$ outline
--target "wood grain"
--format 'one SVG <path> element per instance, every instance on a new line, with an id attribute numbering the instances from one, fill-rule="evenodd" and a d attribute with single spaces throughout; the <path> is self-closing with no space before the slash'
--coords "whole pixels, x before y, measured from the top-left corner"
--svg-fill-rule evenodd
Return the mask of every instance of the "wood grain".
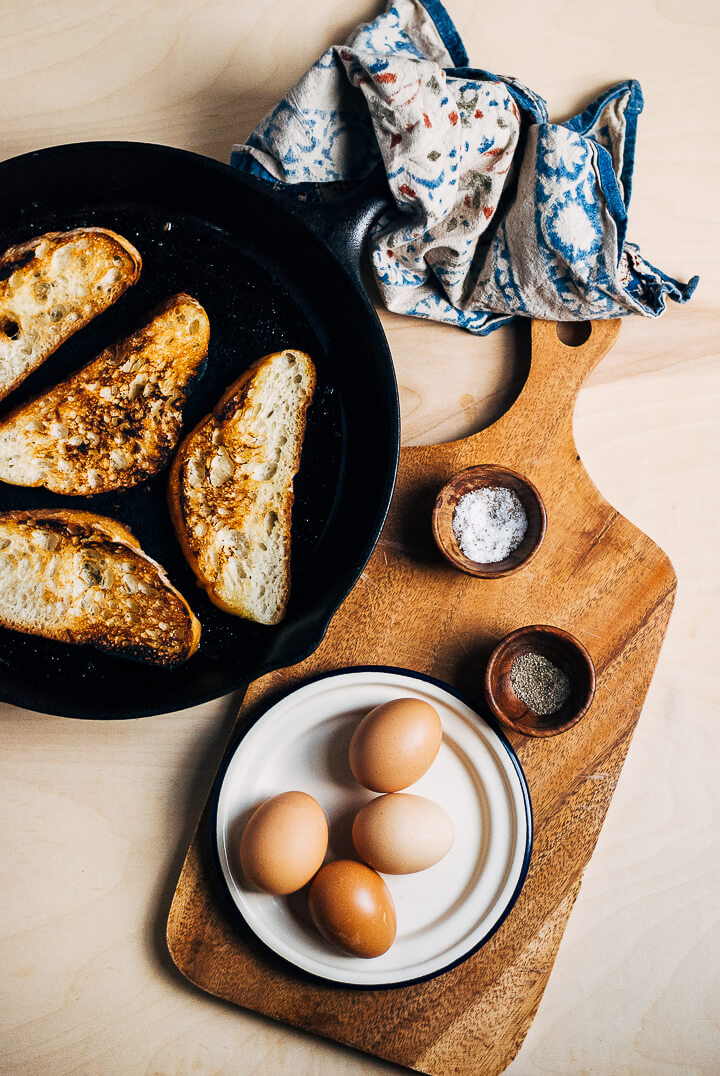
<path id="1" fill-rule="evenodd" d="M 484 661 L 499 638 L 524 623 L 550 623 L 569 629 L 590 651 L 598 674 L 596 698 L 586 718 L 566 734 L 545 741 L 511 737 L 528 778 L 535 819 L 535 842 L 527 881 L 510 916 L 486 946 L 459 967 L 431 981 L 396 990 L 368 992 L 309 983 L 266 953 L 237 921 L 211 863 L 207 814 L 202 818 L 179 880 L 168 923 L 168 946 L 177 966 L 191 981 L 219 997 L 432 1075 L 503 1072 L 520 1047 L 542 996 L 565 925 L 604 820 L 655 665 L 674 599 L 675 576 L 667 556 L 600 497 L 581 463 L 572 434 L 572 408 L 582 381 L 615 341 L 621 323 L 595 323 L 588 342 L 572 350 L 559 341 L 554 323 L 532 323 L 532 362 L 526 386 L 512 409 L 488 430 L 455 443 L 402 449 L 396 493 L 380 541 L 360 580 L 334 618 L 319 649 L 301 665 L 272 673 L 251 685 L 238 721 L 245 724 L 273 694 L 324 670 L 361 664 L 395 665 L 429 673 L 457 687 L 481 710 Z M 498 463 L 525 474 L 539 488 L 549 515 L 545 542 L 527 568 L 493 581 L 473 579 L 449 566 L 434 546 L 429 523 L 437 491 L 458 471 L 478 463 Z"/>
<path id="2" fill-rule="evenodd" d="M 626 318 L 618 345 L 585 382 L 575 411 L 575 434 L 584 462 L 604 496 L 669 551 L 680 585 L 669 630 L 635 737 L 536 1018 L 508 1076 L 715 1076 L 720 1055 L 720 992 L 717 988 L 720 891 L 720 699 L 717 655 L 720 636 L 719 501 L 720 297 L 717 106 L 720 87 L 718 5 L 710 0 L 605 1 L 600 18 L 562 0 L 481 7 L 476 0 L 444 0 L 476 66 L 515 75 L 546 98 L 553 121 L 581 110 L 600 89 L 628 76 L 640 79 L 646 103 L 638 131 L 629 236 L 653 263 L 684 279 L 697 271 L 702 279 L 692 302 L 654 321 Z M 3 800 L 0 967 L 0 1072 L 9 1076 L 145 1076 L 149 1073 L 239 1076 L 374 1076 L 401 1072 L 397 1067 L 239 1009 L 192 988 L 169 963 L 164 938 L 168 909 L 181 865 L 238 707 L 232 699 L 131 724 L 65 721 L 1 706 L 0 794 Z M 71 140 L 115 138 L 163 142 L 228 160 L 231 143 L 243 138 L 323 49 L 380 9 L 382 0 L 253 0 L 253 4 L 224 0 L 11 0 L 2 7 L 3 43 L 1 157 Z M 522 382 L 529 360 L 529 329 L 524 321 L 479 339 L 449 327 L 381 311 L 400 386 L 404 445 L 427 444 L 472 434 L 502 413 Z"/>

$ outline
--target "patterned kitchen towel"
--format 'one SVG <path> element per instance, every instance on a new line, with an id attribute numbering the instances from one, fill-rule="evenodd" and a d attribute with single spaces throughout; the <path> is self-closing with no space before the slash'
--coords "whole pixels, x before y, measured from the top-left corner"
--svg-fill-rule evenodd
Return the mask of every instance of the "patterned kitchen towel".
<path id="1" fill-rule="evenodd" d="M 442 321 L 483 335 L 517 315 L 556 320 L 602 319 L 635 313 L 655 317 L 664 311 L 667 297 L 685 303 L 696 289 L 697 277 L 683 285 L 655 268 L 625 239 L 637 120 L 643 104 L 639 83 L 627 80 L 601 95 L 583 113 L 562 124 L 549 123 L 546 102 L 514 79 L 471 68 L 456 28 L 438 0 L 392 0 L 386 11 L 372 22 L 358 26 L 345 45 L 330 48 L 257 127 L 246 143 L 233 148 L 232 164 L 304 198 L 325 198 L 338 181 L 359 183 L 382 162 L 393 200 L 371 230 L 370 245 L 374 271 L 385 305 L 395 312 Z"/>

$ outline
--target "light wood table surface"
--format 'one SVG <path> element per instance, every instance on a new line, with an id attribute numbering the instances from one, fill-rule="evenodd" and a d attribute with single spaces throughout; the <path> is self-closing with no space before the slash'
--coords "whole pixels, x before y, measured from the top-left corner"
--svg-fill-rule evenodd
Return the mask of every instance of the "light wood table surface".
<path id="1" fill-rule="evenodd" d="M 500 5 L 448 0 L 475 66 L 515 75 L 547 98 L 552 119 L 564 119 L 617 79 L 637 77 L 647 102 L 640 122 L 629 234 L 651 261 L 677 277 L 702 276 L 694 301 L 656 320 L 626 319 L 617 346 L 586 383 L 576 411 L 576 440 L 590 474 L 608 499 L 668 551 L 679 576 L 678 597 L 665 646 L 620 782 L 535 1022 L 511 1069 L 512 1076 L 676 1076 L 720 1072 L 720 862 L 719 561 L 720 388 L 718 290 L 718 7 L 709 0 L 572 3 L 562 0 Z M 232 696 L 192 710 L 131 722 L 83 723 L 1 706 L 0 1073 L 15 1076 L 178 1076 L 390 1073 L 399 1069 L 243 1012 L 196 991 L 175 972 L 164 947 L 165 920 L 179 869 L 239 706 Z M 91 139 L 132 139 L 184 147 L 222 160 L 323 49 L 380 9 L 368 0 L 122 0 L 1 0 L 0 159 L 48 145 Z M 489 338 L 382 313 L 400 383 L 404 443 L 431 443 L 477 430 L 501 412 L 517 383 L 527 351 L 526 328 L 501 330 Z"/>

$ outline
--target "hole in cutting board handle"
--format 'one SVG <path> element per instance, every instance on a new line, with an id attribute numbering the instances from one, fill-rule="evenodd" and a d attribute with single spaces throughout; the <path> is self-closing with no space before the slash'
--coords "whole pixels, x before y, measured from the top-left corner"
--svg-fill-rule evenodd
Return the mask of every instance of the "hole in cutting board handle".
<path id="1" fill-rule="evenodd" d="M 592 329 L 592 325 L 590 321 L 582 321 L 580 322 L 558 322 L 556 326 L 557 335 L 560 341 L 566 346 L 573 348 L 578 347 L 585 343 L 590 337 Z"/>

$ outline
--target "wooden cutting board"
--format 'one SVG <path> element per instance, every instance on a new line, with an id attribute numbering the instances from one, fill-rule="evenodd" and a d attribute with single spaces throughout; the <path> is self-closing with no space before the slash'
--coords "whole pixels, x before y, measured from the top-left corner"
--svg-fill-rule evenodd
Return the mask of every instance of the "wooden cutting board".
<path id="1" fill-rule="evenodd" d="M 538 1007 L 567 921 L 610 803 L 659 653 L 673 603 L 676 579 L 667 555 L 604 500 L 587 475 L 573 441 L 572 420 L 575 398 L 584 379 L 615 342 L 621 322 L 595 322 L 587 342 L 573 349 L 560 342 L 554 323 L 533 322 L 531 370 L 525 387 L 512 408 L 488 430 L 454 443 L 401 449 L 397 486 L 386 525 L 366 570 L 334 618 L 317 652 L 299 665 L 271 673 L 251 685 L 238 719 L 244 726 L 263 701 L 312 675 L 341 667 L 368 664 L 400 666 L 432 675 L 457 687 L 477 710 L 483 711 L 482 682 L 485 662 L 496 642 L 514 627 L 537 623 L 558 625 L 574 633 L 592 654 L 598 677 L 596 697 L 587 717 L 567 733 L 544 740 L 510 735 L 528 780 L 534 810 L 535 840 L 528 876 L 516 906 L 493 938 L 466 962 L 429 982 L 387 991 L 361 991 L 312 983 L 269 955 L 242 926 L 212 862 L 207 806 L 185 861 L 169 917 L 167 936 L 171 956 L 185 976 L 204 990 L 271 1017 L 429 1074 L 501 1073 L 517 1053 Z M 480 463 L 503 464 L 527 476 L 542 493 L 549 519 L 542 548 L 526 568 L 498 580 L 475 579 L 455 571 L 436 551 L 430 531 L 431 510 L 437 491 L 456 471 Z"/>

